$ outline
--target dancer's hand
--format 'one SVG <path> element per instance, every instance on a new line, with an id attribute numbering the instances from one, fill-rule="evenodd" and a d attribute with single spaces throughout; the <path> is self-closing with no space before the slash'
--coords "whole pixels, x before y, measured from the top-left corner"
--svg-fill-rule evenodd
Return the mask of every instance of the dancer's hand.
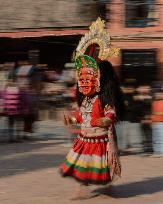
<path id="1" fill-rule="evenodd" d="M 77 119 L 73 116 L 71 114 L 71 118 L 69 113 L 69 116 L 68 113 L 63 113 L 64 117 L 64 124 L 67 125 L 76 125 L 77 123 Z"/>
<path id="2" fill-rule="evenodd" d="M 113 144 L 112 146 L 109 141 L 108 144 L 108 163 L 110 167 L 110 174 L 113 179 L 114 175 L 122 176 L 121 175 L 121 166 L 119 158 L 118 150 L 117 146 Z"/>
<path id="3" fill-rule="evenodd" d="M 65 112 L 63 112 L 63 121 L 65 125 L 69 125 L 70 123 L 70 119 L 67 113 Z"/>
<path id="4" fill-rule="evenodd" d="M 111 144 L 111 142 L 108 142 L 107 145 L 107 149 L 109 153 L 109 158 L 108 158 L 110 162 L 108 163 L 113 163 L 113 161 L 114 161 L 117 156 L 118 158 L 118 149 L 116 145 L 115 144 Z"/>

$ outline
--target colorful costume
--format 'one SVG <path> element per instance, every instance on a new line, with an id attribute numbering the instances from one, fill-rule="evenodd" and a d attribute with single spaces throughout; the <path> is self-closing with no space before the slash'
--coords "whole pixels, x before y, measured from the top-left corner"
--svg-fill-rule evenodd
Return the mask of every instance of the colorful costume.
<path id="1" fill-rule="evenodd" d="M 105 44 L 100 44 L 100 43 L 104 42 L 96 39 L 90 42 L 90 39 L 87 34 L 84 39 L 82 39 L 78 47 L 75 60 L 75 64 L 77 69 L 78 85 L 79 92 L 80 92 L 82 101 L 78 111 L 73 116 L 68 118 L 69 123 L 74 122 L 80 124 L 81 129 L 71 149 L 66 158 L 66 161 L 60 166 L 61 172 L 63 176 L 71 176 L 84 183 L 89 184 L 106 184 L 111 181 L 114 175 L 116 174 L 120 175 L 120 165 L 117 154 L 114 159 L 112 151 L 116 145 L 115 138 L 115 134 L 114 123 L 116 120 L 116 112 L 115 107 L 110 105 L 108 102 L 103 109 L 99 96 L 99 93 L 103 93 L 100 86 L 100 72 L 99 67 L 96 60 L 90 56 L 83 54 L 87 48 L 84 44 L 85 41 L 88 47 L 92 43 L 98 43 L 98 44 L 107 46 L 103 46 L 103 52 L 100 52 L 101 56 L 100 58 L 103 59 L 107 56 L 108 58 L 108 50 L 111 51 L 106 47 L 110 45 L 109 41 Z M 90 27 L 94 30 L 89 32 L 92 33 L 97 37 L 96 33 L 101 32 L 101 29 L 98 29 L 100 25 L 104 29 L 102 20 L 100 18 Z M 104 30 L 100 35 L 103 33 L 103 39 L 106 34 Z"/>
<path id="2" fill-rule="evenodd" d="M 101 107 L 100 102 L 97 95 L 92 98 L 85 98 L 79 111 L 77 119 L 81 126 L 81 133 L 75 141 L 72 148 L 67 156 L 66 162 L 62 164 L 61 168 L 64 175 L 73 176 L 79 180 L 84 182 L 93 183 L 106 184 L 111 180 L 110 175 L 107 157 L 107 144 L 109 141 L 109 136 L 112 132 L 112 124 L 109 128 L 105 127 L 96 127 L 96 119 L 106 116 L 110 119 L 115 120 L 115 112 L 113 108 L 107 107 L 104 111 Z"/>

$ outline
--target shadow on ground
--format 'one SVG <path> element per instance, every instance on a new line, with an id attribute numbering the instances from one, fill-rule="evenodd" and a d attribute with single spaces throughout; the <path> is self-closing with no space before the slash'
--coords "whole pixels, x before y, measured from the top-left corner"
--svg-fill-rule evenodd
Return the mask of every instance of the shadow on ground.
<path id="1" fill-rule="evenodd" d="M 148 194 L 152 194 L 158 192 L 163 191 L 163 177 L 155 177 L 153 178 L 146 178 L 145 180 L 137 182 L 130 183 L 114 186 L 107 187 L 95 189 L 94 192 L 95 193 L 99 195 L 104 195 L 115 198 L 126 198 L 138 196 Z"/>
<path id="2" fill-rule="evenodd" d="M 0 167 L 1 165 L 0 174 L 0 178 L 4 177 L 13 176 L 18 174 L 22 174 L 42 169 L 50 168 L 54 168 L 60 165 L 60 163 L 64 161 L 65 157 L 65 155 L 59 154 L 39 154 L 33 153 L 35 154 L 25 155 L 20 157 L 8 159 L 4 159 L 0 161 Z"/>
<path id="3" fill-rule="evenodd" d="M 38 142 L 38 140 L 36 141 L 31 142 L 27 141 L 29 142 L 15 143 L 17 142 L 13 143 L 0 143 L 0 161 L 5 155 L 5 157 L 13 154 L 25 153 L 33 151 L 33 150 L 36 151 L 43 148 L 54 147 L 59 145 L 64 144 L 64 141 L 60 141 L 48 142 L 44 141 Z"/>

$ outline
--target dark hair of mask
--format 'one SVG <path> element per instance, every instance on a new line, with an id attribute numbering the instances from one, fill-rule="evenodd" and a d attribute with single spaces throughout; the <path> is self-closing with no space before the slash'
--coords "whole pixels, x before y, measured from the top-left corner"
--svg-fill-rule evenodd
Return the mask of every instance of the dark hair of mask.
<path id="1" fill-rule="evenodd" d="M 111 63 L 107 61 L 103 61 L 98 64 L 100 71 L 100 86 L 101 88 L 99 93 L 98 94 L 102 107 L 103 108 L 107 105 L 114 106 L 116 111 L 117 118 L 118 122 L 119 120 L 123 120 L 124 114 L 124 101 L 122 91 L 121 92 L 119 81 L 117 76 Z M 76 93 L 78 106 L 80 107 L 85 96 L 81 93 L 79 91 L 78 84 L 77 87 L 77 91 Z"/>

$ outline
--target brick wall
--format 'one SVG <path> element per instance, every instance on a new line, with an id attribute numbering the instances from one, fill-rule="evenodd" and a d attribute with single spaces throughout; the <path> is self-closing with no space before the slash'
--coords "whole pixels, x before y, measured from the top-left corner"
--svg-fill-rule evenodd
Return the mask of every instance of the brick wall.
<path id="1" fill-rule="evenodd" d="M 125 25 L 125 8 L 124 1 L 122 0 L 114 0 L 109 6 L 111 12 L 111 16 L 110 23 L 108 27 L 108 31 L 112 37 L 112 44 L 121 49 L 156 49 L 157 51 L 157 62 L 159 67 L 158 78 L 158 79 L 163 80 L 163 35 L 162 37 L 163 29 L 163 1 L 161 0 L 156 0 L 155 9 L 156 7 L 156 16 L 158 19 L 156 26 L 152 27 L 138 28 L 126 28 Z M 120 71 L 121 61 L 121 55 L 117 58 L 111 58 L 110 60 L 115 67 L 116 67 L 118 73 Z"/>
<path id="2" fill-rule="evenodd" d="M 66 0 L 34 0 L 36 1 L 30 0 L 0 0 L 0 32 L 15 31 L 20 30 L 24 30 L 44 28 L 50 28 L 52 29 L 58 27 L 67 27 L 84 26 L 88 26 L 92 20 L 96 19 L 98 15 L 98 8 L 97 10 L 98 4 L 94 1 L 90 0 L 84 1 L 72 0 L 74 1 Z"/>

